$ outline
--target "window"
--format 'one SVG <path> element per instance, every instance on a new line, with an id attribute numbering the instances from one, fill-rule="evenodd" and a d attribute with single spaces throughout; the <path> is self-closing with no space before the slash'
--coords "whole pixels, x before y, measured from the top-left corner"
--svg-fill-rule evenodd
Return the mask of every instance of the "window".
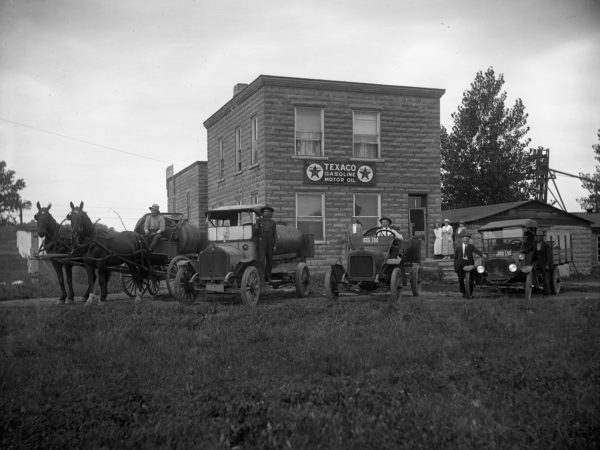
<path id="1" fill-rule="evenodd" d="M 256 116 L 251 119 L 251 145 L 250 164 L 251 166 L 258 163 L 258 154 L 257 156 L 258 148 L 258 120 Z"/>
<path id="2" fill-rule="evenodd" d="M 380 208 L 380 194 L 354 194 L 354 216 L 358 218 L 362 225 L 364 232 L 379 225 L 378 221 Z"/>
<path id="3" fill-rule="evenodd" d="M 242 163 L 241 159 L 242 154 L 241 133 L 241 129 L 242 128 L 238 127 L 235 130 L 235 171 L 237 172 L 241 172 L 242 170 Z"/>
<path id="4" fill-rule="evenodd" d="M 252 192 L 250 195 L 250 203 L 253 204 L 258 204 L 258 192 Z"/>
<path id="5" fill-rule="evenodd" d="M 187 191 L 186 194 L 186 218 L 189 220 L 191 217 L 191 195 L 190 191 Z"/>
<path id="6" fill-rule="evenodd" d="M 296 116 L 295 120 L 296 132 L 296 155 L 301 156 L 323 156 L 323 110 L 318 108 L 297 107 L 295 112 Z"/>
<path id="7" fill-rule="evenodd" d="M 323 208 L 324 198 L 323 194 L 296 194 L 296 227 L 306 234 L 314 234 L 314 241 L 324 241 L 324 206 Z"/>
<path id="8" fill-rule="evenodd" d="M 223 144 L 223 140 L 220 138 L 218 141 L 219 161 L 219 170 L 218 168 L 219 179 L 223 179 L 224 177 L 224 155 Z"/>
<path id="9" fill-rule="evenodd" d="M 379 113 L 373 112 L 353 112 L 353 137 L 354 141 L 353 152 L 353 157 L 358 158 L 363 158 L 374 159 L 379 158 Z"/>

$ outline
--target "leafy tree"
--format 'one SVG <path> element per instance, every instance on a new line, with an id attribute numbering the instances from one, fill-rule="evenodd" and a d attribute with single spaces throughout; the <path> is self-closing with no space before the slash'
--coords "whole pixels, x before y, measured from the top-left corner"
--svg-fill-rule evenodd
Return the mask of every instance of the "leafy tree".
<path id="1" fill-rule="evenodd" d="M 595 173 L 591 175 L 588 173 L 579 173 L 579 176 L 582 177 L 582 187 L 591 193 L 586 197 L 578 198 L 577 201 L 583 210 L 588 210 L 590 209 L 596 212 L 600 212 L 600 165 L 597 165 Z M 591 145 L 595 154 L 594 158 L 600 163 L 600 142 L 599 143 Z M 598 129 L 597 136 L 600 141 L 600 129 Z"/>
<path id="2" fill-rule="evenodd" d="M 478 72 L 469 90 L 464 92 L 462 102 L 457 111 L 452 114 L 454 125 L 450 134 L 442 125 L 441 130 L 441 153 L 442 209 L 451 209 L 529 199 L 533 197 L 534 191 L 533 181 L 527 180 L 531 165 L 529 153 L 525 150 L 531 140 L 525 136 L 529 130 L 525 108 L 519 97 L 512 108 L 505 108 L 506 92 L 502 90 L 504 79 L 502 73 L 497 76 L 491 66 L 485 73 Z"/>
<path id="3" fill-rule="evenodd" d="M 9 223 L 16 223 L 16 219 L 13 215 L 14 212 L 19 212 L 23 209 L 31 209 L 31 201 L 23 201 L 19 192 L 25 188 L 27 183 L 22 179 L 14 179 L 15 171 L 7 169 L 5 161 L 0 161 L 0 225 L 5 225 Z"/>

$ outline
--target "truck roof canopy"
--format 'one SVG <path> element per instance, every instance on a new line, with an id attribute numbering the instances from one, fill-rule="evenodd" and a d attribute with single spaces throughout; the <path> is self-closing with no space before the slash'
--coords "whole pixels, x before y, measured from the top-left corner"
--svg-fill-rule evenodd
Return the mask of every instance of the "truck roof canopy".
<path id="1" fill-rule="evenodd" d="M 493 230 L 508 228 L 520 227 L 529 228 L 537 228 L 537 221 L 530 219 L 514 219 L 510 220 L 497 221 L 491 222 L 479 228 L 478 232 Z"/>
<path id="2" fill-rule="evenodd" d="M 206 211 L 206 216 L 210 219 L 225 220 L 231 217 L 233 214 L 241 212 L 253 212 L 259 215 L 261 208 L 265 206 L 262 204 L 243 204 L 239 205 L 222 206 Z"/>

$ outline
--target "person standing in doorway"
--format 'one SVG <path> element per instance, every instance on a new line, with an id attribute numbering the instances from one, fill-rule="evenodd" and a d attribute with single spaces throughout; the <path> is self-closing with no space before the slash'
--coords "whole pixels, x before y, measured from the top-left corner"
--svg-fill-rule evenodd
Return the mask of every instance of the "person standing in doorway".
<path id="1" fill-rule="evenodd" d="M 434 258 L 437 259 L 441 259 L 442 257 L 442 228 L 440 223 L 439 222 L 435 222 L 433 229 L 435 239 L 434 240 Z"/>
<path id="2" fill-rule="evenodd" d="M 453 253 L 453 228 L 450 224 L 449 219 L 445 219 L 442 227 L 441 254 L 443 255 L 443 259 L 449 259 Z"/>
<path id="3" fill-rule="evenodd" d="M 459 282 L 459 287 L 462 297 L 473 298 L 474 278 L 470 276 L 469 285 L 469 295 L 467 295 L 464 282 L 465 274 L 464 268 L 467 266 L 474 266 L 474 258 L 473 254 L 475 253 L 482 257 L 481 251 L 475 247 L 475 246 L 471 241 L 471 237 L 468 233 L 464 233 L 461 244 L 457 245 L 454 254 L 454 269 L 458 276 Z"/>
<path id="4" fill-rule="evenodd" d="M 460 221 L 459 224 L 457 231 L 456 230 L 455 242 L 459 243 L 462 242 L 462 238 L 467 232 L 464 221 Z"/>
<path id="5" fill-rule="evenodd" d="M 253 233 L 257 248 L 258 258 L 261 268 L 261 275 L 265 282 L 270 282 L 273 262 L 273 255 L 277 242 L 277 235 L 276 224 L 272 217 L 274 210 L 271 206 L 265 206 L 260 209 L 261 216 L 258 217 L 253 229 Z"/>

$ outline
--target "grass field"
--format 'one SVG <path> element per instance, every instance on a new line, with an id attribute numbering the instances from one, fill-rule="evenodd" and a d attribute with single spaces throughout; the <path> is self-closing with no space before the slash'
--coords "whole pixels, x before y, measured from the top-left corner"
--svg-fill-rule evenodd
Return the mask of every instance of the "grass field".
<path id="1" fill-rule="evenodd" d="M 538 296 L 525 308 L 520 297 L 496 296 L 472 302 L 438 292 L 424 292 L 422 298 L 405 297 L 401 304 L 391 304 L 383 297 L 344 298 L 334 305 L 320 298 L 266 298 L 254 309 L 214 300 L 185 307 L 171 302 L 110 302 L 102 307 L 0 306 L 0 448 L 80 447 L 105 448 L 433 448 L 598 448 L 600 444 L 600 305 L 593 294 L 570 292 L 547 298 Z"/>

